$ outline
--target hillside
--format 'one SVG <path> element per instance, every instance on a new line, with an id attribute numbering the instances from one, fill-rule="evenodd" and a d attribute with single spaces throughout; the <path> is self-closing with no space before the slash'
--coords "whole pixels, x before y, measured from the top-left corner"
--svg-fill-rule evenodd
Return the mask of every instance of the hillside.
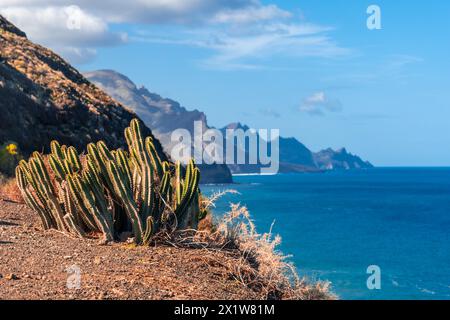
<path id="1" fill-rule="evenodd" d="M 194 121 L 200 121 L 205 129 L 211 127 L 207 122 L 207 117 L 203 112 L 196 110 L 188 110 L 172 99 L 164 98 L 157 94 L 151 92 L 145 87 L 138 88 L 128 77 L 113 70 L 100 70 L 85 73 L 86 78 L 93 82 L 114 98 L 135 111 L 152 130 L 161 142 L 165 150 L 169 154 L 174 144 L 171 141 L 170 136 L 173 130 L 180 128 L 186 129 L 193 134 L 193 127 Z M 285 173 L 296 172 L 317 172 L 325 170 L 370 168 L 372 165 L 351 154 L 345 154 L 329 149 L 314 153 L 298 140 L 292 137 L 280 137 L 280 163 L 279 172 Z M 260 173 L 261 164 L 231 164 L 227 165 L 205 165 L 201 166 L 202 174 L 207 178 L 202 182 L 214 182 L 223 183 L 231 181 L 231 174 Z M 228 125 L 221 129 L 224 134 L 227 129 L 250 129 L 247 125 L 236 122 Z"/>
<path id="2" fill-rule="evenodd" d="M 354 169 L 369 168 L 373 167 L 371 163 L 367 161 L 364 161 L 359 157 L 350 153 L 344 148 L 333 150 L 329 148 L 314 154 L 314 158 L 317 165 L 320 169 L 326 170 L 330 170 L 343 169 L 343 170 Z"/>
<path id="3" fill-rule="evenodd" d="M 36 215 L 23 204 L 4 199 L 6 195 L 2 194 L 0 189 L 0 300 L 12 299 L 93 300 L 167 300 L 171 299 L 198 300 L 312 299 L 316 300 L 337 298 L 330 292 L 327 283 L 300 281 L 294 286 L 290 284 L 290 267 L 284 262 L 284 258 L 274 251 L 271 243 L 262 237 L 261 243 L 250 240 L 252 245 L 262 245 L 259 253 L 245 243 L 246 249 L 230 247 L 226 249 L 224 244 L 209 248 L 202 242 L 192 246 L 173 240 L 153 246 L 137 246 L 124 242 L 104 243 L 94 239 L 80 239 L 68 236 L 55 230 L 44 231 Z M 74 277 L 77 272 L 80 276 L 78 286 Z"/>
<path id="4" fill-rule="evenodd" d="M 279 172 L 283 173 L 304 172 L 315 172 L 320 171 L 318 170 L 314 161 L 313 154 L 309 149 L 295 138 L 288 138 L 280 137 L 279 142 L 279 157 L 280 161 L 279 166 Z M 259 164 L 234 164 L 232 165 L 228 165 L 233 174 L 239 174 L 258 173 L 264 165 Z M 221 130 L 225 137 L 227 129 L 242 130 L 247 131 L 249 127 L 238 122 L 236 123 L 232 123 L 221 129 Z M 236 145 L 234 153 L 237 154 L 238 150 Z M 248 160 L 248 152 L 244 151 Z M 270 143 L 268 148 L 270 151 Z"/>
<path id="5" fill-rule="evenodd" d="M 228 278 L 231 266 L 236 263 L 232 254 L 225 252 L 209 252 L 205 250 L 189 249 L 181 249 L 165 246 L 151 247 L 133 247 L 123 243 L 100 245 L 94 240 L 81 240 L 68 237 L 56 231 L 42 231 L 34 213 L 24 206 L 0 200 L 0 300 L 9 299 L 184 299 L 257 299 L 259 293 L 245 287 L 237 281 Z M 70 289 L 65 285 L 70 274 L 65 270 L 74 266 L 79 267 L 81 278 L 81 289 Z"/>
<path id="6" fill-rule="evenodd" d="M 345 148 L 334 150 L 330 148 L 317 152 L 313 152 L 297 139 L 292 137 L 290 138 L 280 137 L 279 142 L 279 172 L 283 173 L 314 172 L 333 170 L 368 169 L 374 167 L 371 163 L 363 160 L 358 156 L 348 152 Z M 243 174 L 256 173 L 260 172 L 260 168 L 265 166 L 258 164 L 240 164 L 238 165 L 229 165 L 233 174 Z M 240 123 L 232 123 L 221 129 L 224 134 L 226 129 L 237 129 L 248 130 L 249 127 Z M 237 149 L 234 150 L 236 155 Z M 248 152 L 246 156 L 248 159 Z M 267 147 L 270 149 L 270 145 Z"/>
<path id="7" fill-rule="evenodd" d="M 18 143 L 22 151 L 26 155 L 35 150 L 46 150 L 51 140 L 55 139 L 64 144 L 74 145 L 80 152 L 86 144 L 93 141 L 104 140 L 108 146 L 115 148 L 124 146 L 123 130 L 127 127 L 131 119 L 136 117 L 135 113 L 114 100 L 84 77 L 73 67 L 52 51 L 29 41 L 24 33 L 7 21 L 4 17 L 0 16 L 0 120 L 2 124 L 0 128 L 0 143 L 11 141 Z M 160 143 L 155 141 L 156 147 L 160 155 L 165 158 Z M 152 135 L 149 127 L 142 128 L 146 136 Z"/>
<path id="8" fill-rule="evenodd" d="M 194 126 L 193 128 L 194 121 L 200 121 L 204 128 L 209 128 L 205 114 L 197 110 L 188 111 L 177 102 L 173 100 L 161 97 L 159 94 L 152 93 L 144 87 L 139 88 L 127 77 L 117 72 L 110 70 L 101 70 L 84 73 L 85 77 L 107 92 L 115 99 L 133 110 L 137 113 L 148 127 L 152 128 L 154 134 L 161 142 L 165 150 L 169 155 L 174 144 L 171 141 L 171 134 L 174 129 L 186 129 L 193 135 Z M 201 183 L 231 183 L 232 179 L 230 171 L 226 165 L 212 164 L 214 165 L 199 165 L 202 173 Z"/>

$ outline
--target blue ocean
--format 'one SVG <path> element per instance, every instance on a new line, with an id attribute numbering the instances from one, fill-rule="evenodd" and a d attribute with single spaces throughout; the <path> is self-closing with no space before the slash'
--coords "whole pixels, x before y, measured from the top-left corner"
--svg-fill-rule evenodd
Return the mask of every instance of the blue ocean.
<path id="1" fill-rule="evenodd" d="M 202 191 L 207 194 L 229 188 L 239 191 L 240 195 L 227 195 L 218 201 L 215 211 L 218 215 L 228 210 L 231 202 L 248 206 L 259 232 L 267 232 L 274 221 L 273 232 L 282 235 L 283 242 L 280 248 L 285 254 L 290 254 L 300 274 L 315 280 L 327 280 L 331 282 L 333 291 L 342 299 L 450 299 L 450 168 L 380 168 L 376 169 L 298 174 L 281 174 L 274 176 L 234 176 L 235 185 L 202 186 Z M 381 273 L 381 288 L 369 290 L 367 284 L 368 277 L 367 268 L 372 265 L 379 266 Z"/>

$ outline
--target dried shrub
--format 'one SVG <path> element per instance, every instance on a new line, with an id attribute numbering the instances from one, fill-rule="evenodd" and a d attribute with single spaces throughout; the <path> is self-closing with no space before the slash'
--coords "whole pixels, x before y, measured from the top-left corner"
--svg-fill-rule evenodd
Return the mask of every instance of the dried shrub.
<path id="1" fill-rule="evenodd" d="M 260 299 L 285 299 L 308 300 L 336 299 L 336 296 L 332 293 L 328 282 L 313 282 L 304 277 L 299 276 L 293 264 L 288 261 L 289 257 L 282 254 L 278 249 L 281 242 L 281 236 L 273 236 L 271 232 L 261 234 L 257 233 L 255 226 L 246 207 L 233 203 L 230 210 L 219 221 L 213 222 L 212 217 L 206 217 L 210 220 L 206 227 L 195 230 L 186 231 L 170 235 L 160 235 L 159 240 L 171 245 L 179 247 L 187 246 L 207 250 L 226 252 L 233 259 L 216 261 L 214 263 L 223 265 L 227 273 L 227 277 L 238 281 L 244 286 L 254 291 Z M 216 194 L 209 198 L 210 207 L 214 207 L 214 201 L 224 194 L 229 192 Z"/>
<path id="2" fill-rule="evenodd" d="M 278 235 L 273 235 L 271 230 L 267 233 L 259 234 L 256 230 L 255 226 L 246 207 L 243 207 L 237 204 L 232 204 L 231 209 L 218 224 L 216 239 L 224 245 L 233 246 L 237 247 L 241 255 L 242 265 L 236 265 L 235 273 L 239 279 L 248 279 L 247 286 L 253 287 L 260 292 L 262 299 L 330 299 L 335 296 L 329 292 L 329 283 L 323 282 L 310 283 L 307 279 L 299 277 L 293 264 L 288 261 L 289 256 L 285 256 L 277 249 L 281 242 L 281 237 Z M 248 276 L 249 271 L 244 267 L 246 263 L 254 269 Z"/>
<path id="3" fill-rule="evenodd" d="M 0 196 L 2 199 L 14 202 L 20 203 L 24 203 L 24 202 L 19 189 L 14 178 L 8 178 L 0 175 Z"/>

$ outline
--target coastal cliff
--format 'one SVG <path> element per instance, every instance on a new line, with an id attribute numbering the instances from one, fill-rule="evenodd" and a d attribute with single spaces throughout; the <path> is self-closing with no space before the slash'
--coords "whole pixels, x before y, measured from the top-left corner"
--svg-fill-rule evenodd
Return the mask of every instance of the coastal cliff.
<path id="1" fill-rule="evenodd" d="M 73 145 L 80 151 L 90 142 L 102 140 L 110 147 L 114 148 L 126 146 L 122 133 L 132 119 L 138 117 L 135 113 L 114 100 L 88 80 L 72 66 L 52 51 L 28 40 L 25 33 L 21 31 L 0 15 L 0 119 L 2 124 L 0 128 L 0 143 L 12 141 L 18 144 L 22 152 L 26 155 L 35 150 L 47 150 L 51 140 L 55 139 L 64 144 Z M 158 140 L 154 138 L 157 151 L 162 158 L 166 157 Z M 143 132 L 146 136 L 153 136 L 152 131 L 144 125 Z"/>
<path id="2" fill-rule="evenodd" d="M 208 125 L 206 115 L 202 112 L 195 110 L 190 111 L 183 107 L 177 102 L 154 93 L 143 87 L 138 88 L 129 78 L 124 75 L 112 70 L 97 70 L 83 74 L 91 81 L 104 90 L 115 99 L 130 108 L 139 115 L 147 126 L 151 128 L 156 137 L 160 140 L 165 151 L 169 154 L 174 144 L 171 140 L 171 134 L 173 130 L 180 129 L 186 129 L 193 135 L 195 121 L 201 122 L 203 128 L 208 129 Z M 232 179 L 231 172 L 225 164 L 214 164 L 208 165 L 204 164 L 199 166 L 202 172 L 201 183 L 231 183 Z"/>

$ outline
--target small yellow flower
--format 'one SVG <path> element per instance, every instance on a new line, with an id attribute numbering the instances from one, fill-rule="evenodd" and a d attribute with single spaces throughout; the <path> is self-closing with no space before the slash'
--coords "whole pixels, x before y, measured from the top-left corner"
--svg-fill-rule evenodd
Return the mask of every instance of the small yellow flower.
<path id="1" fill-rule="evenodd" d="M 6 146 L 6 149 L 9 154 L 13 155 L 17 155 L 18 151 L 17 153 L 17 145 L 13 144 L 10 144 Z"/>

